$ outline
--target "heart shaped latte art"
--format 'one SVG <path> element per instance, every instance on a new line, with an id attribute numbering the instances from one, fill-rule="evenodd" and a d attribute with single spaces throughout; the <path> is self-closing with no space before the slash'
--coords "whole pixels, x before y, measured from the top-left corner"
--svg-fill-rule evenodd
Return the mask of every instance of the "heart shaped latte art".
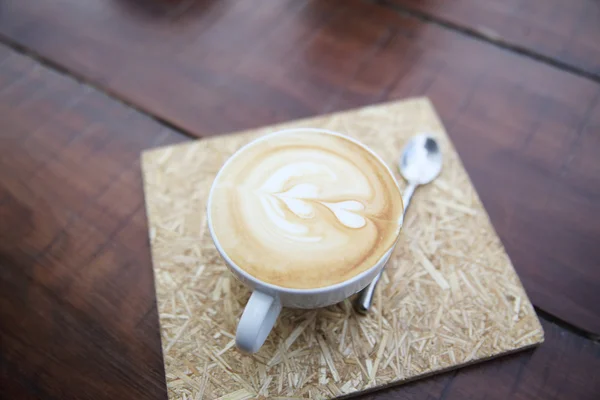
<path id="1" fill-rule="evenodd" d="M 369 150 L 357 143 L 342 136 L 312 131 L 293 131 L 272 136 L 254 143 L 236 153 L 219 174 L 213 186 L 210 213 L 213 232 L 221 247 L 238 266 L 262 281 L 290 288 L 311 288 L 327 286 L 343 281 L 373 266 L 395 243 L 401 226 L 402 214 L 402 201 L 396 182 L 387 167 Z"/>

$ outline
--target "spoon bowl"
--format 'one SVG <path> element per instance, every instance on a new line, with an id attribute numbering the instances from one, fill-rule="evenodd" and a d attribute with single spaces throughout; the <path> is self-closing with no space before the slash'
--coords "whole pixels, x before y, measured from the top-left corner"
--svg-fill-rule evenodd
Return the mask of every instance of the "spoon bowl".
<path id="1" fill-rule="evenodd" d="M 399 163 L 399 169 L 402 175 L 407 182 L 419 185 L 427 184 L 434 180 L 440 173 L 442 166 L 442 154 L 436 140 L 432 136 L 425 134 L 420 134 L 412 138 L 404 147 Z"/>

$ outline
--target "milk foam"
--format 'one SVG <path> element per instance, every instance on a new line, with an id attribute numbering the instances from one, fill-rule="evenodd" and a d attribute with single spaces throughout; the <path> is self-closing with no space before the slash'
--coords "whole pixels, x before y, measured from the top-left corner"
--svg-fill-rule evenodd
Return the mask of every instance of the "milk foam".
<path id="1" fill-rule="evenodd" d="M 401 196 L 393 176 L 377 157 L 360 145 L 341 136 L 312 131 L 292 131 L 275 135 L 252 144 L 236 154 L 223 169 L 214 184 L 210 211 L 213 231 L 221 247 L 238 266 L 260 280 L 281 286 L 295 288 L 313 288 L 326 286 L 346 280 L 373 266 L 395 243 L 401 226 L 402 212 Z"/>

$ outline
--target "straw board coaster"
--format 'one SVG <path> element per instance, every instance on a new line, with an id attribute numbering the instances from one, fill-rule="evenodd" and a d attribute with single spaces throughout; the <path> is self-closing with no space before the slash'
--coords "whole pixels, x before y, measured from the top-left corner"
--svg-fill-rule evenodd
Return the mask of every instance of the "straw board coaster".
<path id="1" fill-rule="evenodd" d="M 167 384 L 170 399 L 329 398 L 402 382 L 533 346 L 543 341 L 543 331 L 516 273 L 472 185 L 433 108 L 427 99 L 412 99 L 302 120 L 150 151 L 143 155 L 143 171 Z M 356 138 L 372 148 L 396 171 L 395 164 L 402 147 L 411 136 L 420 132 L 430 132 L 438 137 L 444 154 L 444 166 L 440 177 L 432 184 L 418 189 L 406 217 L 401 239 L 379 285 L 372 314 L 364 317 L 355 314 L 349 300 L 327 308 L 315 310 L 284 309 L 276 326 L 261 350 L 251 357 L 236 350 L 233 340 L 236 326 L 250 292 L 232 276 L 214 248 L 206 224 L 205 208 L 208 190 L 219 168 L 234 151 L 255 137 L 283 128 L 318 127 L 341 132 Z"/>

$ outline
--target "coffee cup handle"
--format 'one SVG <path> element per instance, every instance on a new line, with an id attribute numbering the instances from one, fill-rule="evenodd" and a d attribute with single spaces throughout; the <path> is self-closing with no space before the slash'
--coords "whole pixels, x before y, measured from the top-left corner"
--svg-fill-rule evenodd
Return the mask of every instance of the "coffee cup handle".
<path id="1" fill-rule="evenodd" d="M 236 337 L 236 344 L 239 349 L 248 353 L 256 353 L 264 343 L 266 339 L 273 327 L 282 308 L 280 300 L 278 297 L 266 294 L 257 290 L 255 290 L 252 294 L 245 308 L 237 328 Z"/>

